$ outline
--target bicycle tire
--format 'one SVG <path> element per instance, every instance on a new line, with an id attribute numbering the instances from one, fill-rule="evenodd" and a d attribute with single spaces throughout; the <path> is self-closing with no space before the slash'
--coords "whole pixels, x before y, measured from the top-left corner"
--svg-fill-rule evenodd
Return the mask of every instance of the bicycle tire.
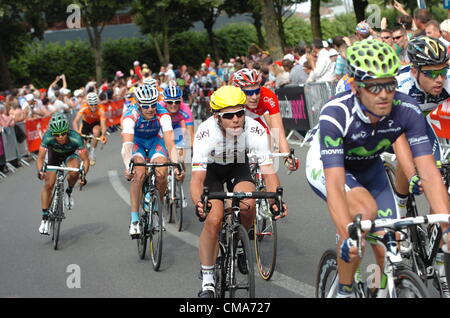
<path id="1" fill-rule="evenodd" d="M 255 298 L 255 286 L 254 267 L 253 254 L 250 247 L 250 244 L 247 232 L 242 225 L 239 225 L 236 232 L 232 236 L 232 255 L 233 260 L 229 262 L 228 267 L 229 267 L 228 276 L 228 286 L 230 298 Z M 241 242 L 243 252 L 241 255 L 245 263 L 246 271 L 239 268 L 237 249 L 239 242 Z"/>
<path id="2" fill-rule="evenodd" d="M 152 201 L 150 215 L 150 245 L 150 252 L 152 261 L 153 269 L 156 271 L 158 271 L 160 267 L 162 257 L 163 239 L 163 218 L 161 208 L 162 207 L 159 195 L 159 190 L 155 189 L 152 195 Z"/>
<path id="3" fill-rule="evenodd" d="M 337 293 L 337 287 L 334 291 L 332 290 L 337 282 L 338 277 L 337 266 L 337 255 L 336 251 L 332 249 L 328 249 L 323 253 L 319 262 L 318 273 L 316 279 L 316 298 L 335 298 Z"/>
<path id="4" fill-rule="evenodd" d="M 227 289 L 226 275 L 227 267 L 226 261 L 227 257 L 226 255 L 227 255 L 225 248 L 220 242 L 219 245 L 219 250 L 215 265 L 215 298 L 225 298 L 225 293 Z"/>
<path id="5" fill-rule="evenodd" d="M 420 277 L 412 271 L 405 269 L 396 273 L 396 277 L 394 283 L 397 298 L 432 298 L 427 288 Z M 403 296 L 417 296 L 415 297 L 401 297 Z"/>
<path id="6" fill-rule="evenodd" d="M 60 229 L 62 220 L 63 210 L 63 203 L 62 198 L 60 195 L 56 195 L 56 199 L 54 200 L 57 200 L 56 207 L 56 212 L 54 216 L 53 233 L 52 235 L 54 239 L 53 244 L 54 250 L 57 250 L 58 248 L 60 233 Z"/>
<path id="7" fill-rule="evenodd" d="M 170 201 L 170 193 L 169 186 L 163 198 L 163 216 L 168 224 L 173 222 L 172 217 L 171 205 Z"/>
<path id="8" fill-rule="evenodd" d="M 144 261 L 146 255 L 147 243 L 149 236 L 148 232 L 149 232 L 148 226 L 149 227 L 148 217 L 148 213 L 143 212 L 145 213 L 140 217 L 139 224 L 141 233 L 138 239 L 137 240 L 137 247 L 139 258 Z"/>
<path id="9" fill-rule="evenodd" d="M 388 177 L 388 180 L 395 192 L 396 169 L 391 163 L 385 161 L 383 164 Z"/>
<path id="10" fill-rule="evenodd" d="M 175 200 L 171 201 L 171 210 L 170 215 L 174 217 L 174 219 L 176 226 L 178 232 L 181 232 L 183 223 L 183 207 L 182 188 L 182 184 L 179 180 L 175 180 Z"/>
<path id="11" fill-rule="evenodd" d="M 255 212 L 257 214 L 254 221 L 254 242 L 256 263 L 260 276 L 265 280 L 270 280 L 274 272 L 276 263 L 277 251 L 277 225 L 270 212 L 267 200 L 263 199 L 257 204 L 259 211 Z"/>

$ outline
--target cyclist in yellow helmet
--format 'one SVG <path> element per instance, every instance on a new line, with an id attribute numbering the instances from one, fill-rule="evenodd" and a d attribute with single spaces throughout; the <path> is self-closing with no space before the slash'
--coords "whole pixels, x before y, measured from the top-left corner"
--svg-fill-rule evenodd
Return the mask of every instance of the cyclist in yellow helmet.
<path id="1" fill-rule="evenodd" d="M 210 105 L 213 115 L 199 126 L 194 139 L 192 165 L 192 176 L 190 186 L 191 197 L 196 207 L 196 212 L 200 219 L 205 221 L 199 243 L 199 253 L 203 282 L 199 297 L 204 298 L 214 297 L 215 289 L 214 266 L 217 255 L 218 234 L 223 217 L 224 204 L 221 200 L 211 200 L 211 208 L 207 216 L 200 201 L 204 185 L 208 187 L 211 192 L 223 192 L 225 182 L 229 192 L 255 192 L 255 185 L 250 173 L 250 169 L 246 151 L 264 155 L 264 159 L 260 164 L 267 186 L 267 191 L 275 191 L 279 184 L 279 180 L 272 163 L 266 130 L 262 125 L 255 120 L 245 116 L 246 95 L 240 88 L 232 86 L 223 86 L 211 95 Z M 252 225 L 255 215 L 255 203 L 254 199 L 242 200 L 241 209 L 241 223 L 248 230 Z M 287 208 L 284 204 L 284 210 L 279 217 L 287 216 Z M 239 264 L 239 270 L 245 271 L 247 264 Z"/>

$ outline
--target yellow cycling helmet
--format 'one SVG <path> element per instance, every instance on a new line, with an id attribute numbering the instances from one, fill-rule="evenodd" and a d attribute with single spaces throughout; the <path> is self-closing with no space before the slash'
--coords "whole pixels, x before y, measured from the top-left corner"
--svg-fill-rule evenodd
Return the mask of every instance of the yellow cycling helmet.
<path id="1" fill-rule="evenodd" d="M 238 87 L 232 86 L 226 85 L 228 86 L 222 86 L 211 95 L 210 106 L 213 111 L 218 111 L 225 108 L 240 105 L 246 105 L 246 96 L 244 92 Z"/>

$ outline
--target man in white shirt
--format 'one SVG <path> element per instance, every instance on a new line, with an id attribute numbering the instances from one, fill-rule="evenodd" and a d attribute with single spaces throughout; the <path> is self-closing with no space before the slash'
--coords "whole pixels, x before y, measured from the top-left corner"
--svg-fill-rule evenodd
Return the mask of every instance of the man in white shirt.
<path id="1" fill-rule="evenodd" d="M 307 82 L 319 82 L 332 81 L 334 77 L 334 73 L 332 67 L 332 63 L 329 54 L 328 50 L 323 47 L 322 39 L 314 39 L 313 44 L 313 51 L 317 56 L 317 60 L 313 69 L 308 78 Z"/>

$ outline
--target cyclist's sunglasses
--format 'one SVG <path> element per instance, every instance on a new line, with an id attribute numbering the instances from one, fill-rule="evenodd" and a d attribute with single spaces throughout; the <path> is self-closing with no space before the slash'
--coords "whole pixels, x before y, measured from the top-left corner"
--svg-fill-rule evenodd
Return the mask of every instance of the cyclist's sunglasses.
<path id="1" fill-rule="evenodd" d="M 394 80 L 389 82 L 383 83 L 370 83 L 356 82 L 358 86 L 367 89 L 370 93 L 374 94 L 378 94 L 379 93 L 384 89 L 389 93 L 394 91 L 397 87 L 397 82 L 398 81 Z"/>
<path id="2" fill-rule="evenodd" d="M 448 67 L 444 67 L 444 68 L 437 70 L 420 70 L 420 72 L 424 74 L 427 77 L 432 79 L 436 79 L 437 77 L 442 76 L 445 78 L 446 78 L 448 70 Z"/>
<path id="3" fill-rule="evenodd" d="M 61 133 L 53 133 L 51 134 L 55 137 L 59 137 L 67 135 L 68 132 L 63 132 Z"/>
<path id="4" fill-rule="evenodd" d="M 166 101 L 165 103 L 169 105 L 175 104 L 176 105 L 180 105 L 181 101 Z"/>
<path id="5" fill-rule="evenodd" d="M 150 107 L 152 108 L 156 108 L 157 104 L 158 103 L 153 103 L 155 104 L 140 104 L 141 108 L 145 109 L 149 109 Z"/>
<path id="6" fill-rule="evenodd" d="M 243 90 L 244 93 L 248 96 L 253 96 L 254 94 L 259 95 L 260 93 L 260 88 L 256 88 L 258 89 L 250 90 Z"/>
<path id="7" fill-rule="evenodd" d="M 218 115 L 222 118 L 229 120 L 233 119 L 235 115 L 239 118 L 240 118 L 245 115 L 245 111 L 246 110 L 242 109 L 241 110 L 234 112 L 218 113 Z"/>

